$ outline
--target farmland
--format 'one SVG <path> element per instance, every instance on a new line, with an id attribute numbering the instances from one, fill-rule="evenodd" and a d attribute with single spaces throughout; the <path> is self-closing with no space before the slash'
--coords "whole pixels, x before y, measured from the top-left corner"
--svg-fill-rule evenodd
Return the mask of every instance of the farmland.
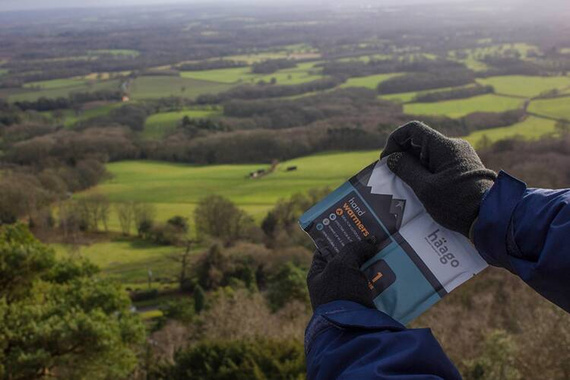
<path id="1" fill-rule="evenodd" d="M 68 79 L 57 79 L 44 81 L 34 82 L 27 83 L 23 88 L 40 89 L 54 89 L 67 87 L 74 86 L 82 86 L 88 83 L 84 80 L 73 78 Z"/>
<path id="2" fill-rule="evenodd" d="M 146 120 L 144 129 L 143 136 L 150 139 L 159 138 L 165 135 L 169 132 L 175 129 L 176 125 L 186 116 L 198 119 L 203 118 L 207 118 L 221 114 L 218 109 L 211 110 L 188 109 L 188 110 L 165 112 L 152 115 Z"/>
<path id="3" fill-rule="evenodd" d="M 232 165 L 198 166 L 138 161 L 128 161 L 109 164 L 108 169 L 113 175 L 113 179 L 104 183 L 84 194 L 99 193 L 107 195 L 112 202 L 122 202 L 130 200 L 153 203 L 194 204 L 206 194 L 216 193 L 227 197 L 241 206 L 253 206 L 258 212 L 260 206 L 269 208 L 279 199 L 315 187 L 337 186 L 353 174 L 357 170 L 364 167 L 378 157 L 378 151 L 345 153 L 323 154 L 300 158 L 282 163 L 274 173 L 258 180 L 247 178 L 249 173 L 267 165 Z M 292 172 L 285 172 L 286 166 L 297 166 L 299 170 Z"/>
<path id="4" fill-rule="evenodd" d="M 72 110 L 68 110 L 62 113 L 61 118 L 65 127 L 71 127 L 77 122 L 86 120 L 92 118 L 106 115 L 113 109 L 117 108 L 123 104 L 121 103 L 109 103 L 107 104 L 97 104 L 90 108 L 80 110 L 77 112 Z M 46 112 L 44 113 L 53 119 L 56 119 L 53 112 Z"/>
<path id="5" fill-rule="evenodd" d="M 529 108 L 529 112 L 530 112 L 552 118 L 570 120 L 570 97 L 559 97 L 559 98 L 535 100 L 531 102 Z"/>
<path id="6" fill-rule="evenodd" d="M 413 103 L 404 105 L 404 111 L 409 114 L 416 115 L 444 115 L 453 118 L 458 118 L 474 112 L 499 112 L 521 108 L 524 102 L 522 99 L 517 99 L 490 94 L 473 97 L 466 99 L 454 100 L 432 103 Z"/>
<path id="7" fill-rule="evenodd" d="M 312 81 L 322 77 L 313 73 L 315 63 L 302 63 L 293 68 L 280 70 L 273 74 L 264 75 L 260 74 L 252 74 L 250 67 L 244 67 L 225 69 L 197 71 L 183 71 L 180 75 L 184 78 L 190 78 L 199 80 L 223 83 L 231 84 L 236 83 L 256 83 L 260 81 L 269 82 L 274 78 L 277 84 L 297 84 Z"/>
<path id="8" fill-rule="evenodd" d="M 145 287 L 148 275 L 148 270 L 151 269 L 155 278 L 170 278 L 174 275 L 175 266 L 169 258 L 170 254 L 177 252 L 177 248 L 166 246 L 159 246 L 129 239 L 117 238 L 116 240 L 104 242 L 99 242 L 82 247 L 79 253 L 82 257 L 88 259 L 100 267 L 105 275 L 121 282 L 124 286 L 136 289 Z M 61 245 L 55 245 L 56 252 L 61 257 L 65 257 L 69 255 L 68 247 Z"/>
<path id="9" fill-rule="evenodd" d="M 527 60 L 530 54 L 535 53 L 539 51 L 537 47 L 533 45 L 524 43 L 500 44 L 494 44 L 490 41 L 484 39 L 480 41 L 482 46 L 474 48 L 458 50 L 449 52 L 449 56 L 467 65 L 467 66 L 475 71 L 484 71 L 489 68 L 483 61 L 486 56 L 505 54 L 512 57 L 517 56 Z"/>
<path id="10" fill-rule="evenodd" d="M 484 79 L 479 79 L 478 82 L 484 85 L 490 85 L 494 87 L 496 93 L 529 98 L 537 96 L 545 92 L 556 90 L 566 90 L 570 89 L 570 77 L 566 76 L 556 77 L 539 77 L 517 76 L 501 76 L 497 77 L 492 77 Z"/>
<path id="11" fill-rule="evenodd" d="M 538 138 L 555 133 L 555 121 L 531 116 L 519 123 L 510 126 L 476 131 L 465 138 L 466 140 L 476 147 L 484 136 L 488 141 L 493 142 L 503 139 L 514 137 L 519 137 L 530 140 L 538 139 Z"/>
<path id="12" fill-rule="evenodd" d="M 194 98 L 202 94 L 210 94 L 224 91 L 232 87 L 230 85 L 223 83 L 173 76 L 145 76 L 137 78 L 131 86 L 131 98 L 136 100 L 139 99 L 153 99 L 176 96 L 187 98 Z"/>

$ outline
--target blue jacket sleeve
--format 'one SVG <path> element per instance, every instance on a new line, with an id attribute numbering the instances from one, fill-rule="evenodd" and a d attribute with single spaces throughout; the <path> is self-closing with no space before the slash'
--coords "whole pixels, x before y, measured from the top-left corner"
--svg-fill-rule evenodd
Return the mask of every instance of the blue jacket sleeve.
<path id="1" fill-rule="evenodd" d="M 478 250 L 490 265 L 502 267 L 521 277 L 525 282 L 542 295 L 565 310 L 570 311 L 570 190 L 527 189 L 526 184 L 510 176 L 502 171 L 495 184 L 486 194 L 482 202 L 479 217 L 474 227 L 474 241 Z"/>
<path id="2" fill-rule="evenodd" d="M 318 307 L 305 333 L 305 347 L 307 362 L 307 380 L 362 379 L 372 380 L 377 379 L 418 380 L 441 379 L 452 380 L 461 378 L 457 370 L 445 354 L 436 340 L 428 329 L 408 329 L 382 312 L 348 301 L 335 301 Z"/>

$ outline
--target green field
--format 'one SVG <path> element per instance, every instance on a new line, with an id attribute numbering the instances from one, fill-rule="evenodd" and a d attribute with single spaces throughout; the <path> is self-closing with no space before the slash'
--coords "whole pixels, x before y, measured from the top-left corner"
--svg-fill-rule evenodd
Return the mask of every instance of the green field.
<path id="1" fill-rule="evenodd" d="M 235 83 L 240 81 L 245 82 L 250 81 L 252 78 L 250 74 L 250 67 L 240 67 L 238 68 L 219 69 L 213 70 L 191 71 L 184 71 L 180 73 L 183 78 L 188 78 L 200 80 L 224 83 Z"/>
<path id="2" fill-rule="evenodd" d="M 77 86 L 81 86 L 87 84 L 86 80 L 82 79 L 72 78 L 67 78 L 63 79 L 57 79 L 42 81 L 26 83 L 23 88 L 42 89 L 55 89 L 67 87 Z"/>
<path id="3" fill-rule="evenodd" d="M 376 90 L 378 84 L 388 79 L 398 76 L 403 75 L 399 73 L 393 73 L 391 74 L 384 74 L 374 75 L 362 77 L 350 78 L 344 83 L 339 87 L 363 87 L 371 89 Z"/>
<path id="4" fill-rule="evenodd" d="M 508 50 L 517 50 L 523 60 L 525 59 L 529 51 L 539 51 L 536 46 L 523 43 L 516 43 L 514 44 L 499 44 L 486 46 L 470 49 L 464 49 L 457 51 L 467 54 L 467 57 L 459 59 L 455 51 L 450 52 L 449 57 L 452 59 L 464 64 L 469 68 L 475 71 L 484 71 L 488 69 L 488 66 L 482 61 L 486 55 L 491 55 Z M 480 40 L 484 43 L 488 43 L 488 40 Z"/>
<path id="5" fill-rule="evenodd" d="M 177 76 L 141 76 L 135 80 L 131 87 L 131 98 L 136 100 L 139 99 L 151 99 L 175 96 L 189 98 L 194 98 L 202 94 L 211 94 L 221 92 L 228 90 L 231 86 L 227 84 L 179 77 Z"/>
<path id="6" fill-rule="evenodd" d="M 176 263 L 169 259 L 169 255 L 178 252 L 180 248 L 169 246 L 159 246 L 136 240 L 132 241 L 127 239 L 106 242 L 102 242 L 80 247 L 79 255 L 88 259 L 101 268 L 105 275 L 118 280 L 134 289 L 147 289 L 148 269 L 152 270 L 154 279 L 171 278 L 176 267 Z M 53 245 L 59 257 L 65 257 L 70 254 L 66 246 L 60 245 Z M 153 287 L 160 286 L 154 282 Z"/>
<path id="7" fill-rule="evenodd" d="M 0 76 L 2 76 L 8 73 L 10 71 L 7 69 L 0 69 Z"/>
<path id="8" fill-rule="evenodd" d="M 140 55 L 140 52 L 136 50 L 126 49 L 101 49 L 99 50 L 90 50 L 89 49 L 88 54 L 93 56 L 104 55 L 122 56 L 129 57 L 136 57 Z"/>
<path id="9" fill-rule="evenodd" d="M 559 119 L 565 119 L 570 120 L 570 96 L 568 97 L 563 97 L 551 99 L 545 99 L 535 100 L 531 102 L 528 110 L 533 113 Z"/>
<path id="10" fill-rule="evenodd" d="M 277 85 L 291 85 L 314 81 L 322 78 L 323 76 L 318 73 L 320 70 L 314 68 L 315 62 L 306 63 L 298 64 L 297 67 L 278 71 L 274 74 L 255 76 L 254 82 L 262 80 L 269 83 L 275 77 Z"/>
<path id="11" fill-rule="evenodd" d="M 461 63 L 462 63 L 468 68 L 476 72 L 480 72 L 488 70 L 489 68 L 485 63 L 478 60 L 471 56 L 466 59 L 457 59 L 455 60 Z"/>
<path id="12" fill-rule="evenodd" d="M 122 101 L 115 103 L 111 103 L 105 104 L 91 108 L 82 110 L 78 114 L 73 110 L 66 110 L 63 112 L 63 116 L 61 120 L 66 128 L 72 127 L 75 123 L 96 117 L 107 115 L 112 109 L 117 108 L 123 105 Z M 42 113 L 48 116 L 54 118 L 54 112 L 48 111 Z"/>
<path id="13" fill-rule="evenodd" d="M 434 103 L 413 103 L 404 105 L 404 112 L 413 115 L 442 115 L 454 118 L 458 118 L 476 112 L 500 112 L 521 108 L 525 100 L 499 96 L 491 94 L 487 94 L 466 99 L 453 100 Z"/>
<path id="14" fill-rule="evenodd" d="M 289 52 L 285 51 L 279 51 L 275 52 L 262 52 L 258 53 L 246 54 L 235 55 L 224 57 L 226 59 L 236 61 L 244 62 L 249 65 L 267 60 L 274 59 L 280 59 L 287 58 Z"/>
<path id="15" fill-rule="evenodd" d="M 164 112 L 152 115 L 146 120 L 143 136 L 148 139 L 155 139 L 163 137 L 167 133 L 175 129 L 178 123 L 186 116 L 193 118 L 206 118 L 222 114 L 219 110 L 184 110 L 180 111 Z"/>
<path id="16" fill-rule="evenodd" d="M 511 126 L 484 130 L 477 131 L 472 133 L 467 137 L 465 139 L 475 146 L 477 146 L 479 141 L 485 136 L 491 141 L 496 141 L 507 138 L 518 136 L 520 136 L 526 139 L 537 139 L 544 135 L 555 133 L 555 121 L 534 117 L 528 117 L 527 119 L 520 123 Z"/>
<path id="17" fill-rule="evenodd" d="M 272 74 L 264 75 L 256 74 L 252 74 L 250 67 L 196 71 L 187 71 L 181 72 L 181 77 L 215 82 L 226 83 L 256 83 L 260 81 L 270 82 L 272 78 L 276 78 L 277 84 L 296 84 L 313 81 L 322 77 L 314 72 L 318 71 L 314 67 L 316 62 L 300 63 L 298 66 L 293 68 L 280 70 Z"/>
<path id="18" fill-rule="evenodd" d="M 547 91 L 556 89 L 561 90 L 570 89 L 570 77 L 565 76 L 553 77 L 519 76 L 500 76 L 498 77 L 492 77 L 484 79 L 479 79 L 478 82 L 484 85 L 490 85 L 494 87 L 496 93 L 531 98 L 539 95 Z"/>
<path id="19" fill-rule="evenodd" d="M 229 56 L 213 58 L 208 59 L 204 60 L 195 60 L 179 62 L 178 64 L 193 63 L 212 61 L 216 61 L 221 59 L 229 61 L 233 61 L 242 62 L 249 65 L 267 60 L 276 59 L 283 59 L 288 58 L 290 52 L 283 50 L 284 51 L 272 52 L 264 52 L 248 54 L 233 55 Z"/>
<path id="20" fill-rule="evenodd" d="M 521 58 L 526 58 L 528 52 L 533 51 L 538 52 L 539 50 L 537 46 L 532 45 L 524 43 L 515 43 L 511 44 L 499 44 L 484 46 L 479 47 L 470 49 L 463 49 L 459 51 L 467 54 L 470 59 L 483 59 L 487 55 L 492 55 L 498 53 L 504 52 L 508 50 L 516 50 L 520 54 Z M 451 57 L 455 57 L 455 52 L 451 52 Z"/>
<path id="21" fill-rule="evenodd" d="M 258 220 L 264 217 L 266 212 L 274 205 L 277 200 L 308 189 L 318 187 L 337 186 L 357 171 L 379 157 L 378 151 L 374 152 L 360 152 L 316 155 L 297 159 L 281 164 L 275 173 L 259 179 L 251 179 L 247 178 L 249 172 L 268 166 L 263 164 L 199 166 L 142 161 L 131 161 L 112 163 L 106 166 L 114 178 L 80 195 L 86 195 L 96 193 L 103 193 L 113 202 L 138 201 L 156 204 L 158 214 L 157 218 L 163 221 L 174 215 L 190 216 L 197 202 L 206 195 L 219 194 L 227 197 L 238 204 Z M 286 172 L 285 168 L 291 165 L 299 166 L 296 172 Z M 117 220 L 111 220 L 111 226 L 115 231 L 119 228 Z"/>
<path id="22" fill-rule="evenodd" d="M 73 92 L 92 92 L 102 90 L 118 90 L 120 85 L 119 81 L 110 80 L 112 81 L 107 81 L 97 82 L 92 84 L 88 83 L 65 87 L 58 87 L 49 89 L 22 91 L 15 91 L 8 95 L 8 99 L 11 101 L 34 101 L 41 97 L 51 98 L 66 97 Z"/>
<path id="23" fill-rule="evenodd" d="M 338 185 L 358 169 L 363 167 L 379 156 L 377 152 L 352 152 L 344 153 L 315 155 L 301 158 L 282 163 L 273 174 L 256 180 L 247 178 L 249 172 L 268 166 L 263 164 L 199 166 L 143 161 L 127 161 L 108 164 L 108 169 L 115 177 L 90 191 L 105 193 L 114 203 L 132 200 L 155 203 L 194 203 L 208 194 L 219 194 L 227 197 L 241 205 L 261 205 L 270 207 L 279 199 L 309 188 Z M 292 172 L 286 172 L 285 168 L 295 164 L 299 170 Z"/>

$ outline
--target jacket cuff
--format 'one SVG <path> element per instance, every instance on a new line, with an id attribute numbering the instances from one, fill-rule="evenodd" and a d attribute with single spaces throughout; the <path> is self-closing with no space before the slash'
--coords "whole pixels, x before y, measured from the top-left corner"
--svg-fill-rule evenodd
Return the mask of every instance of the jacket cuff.
<path id="1" fill-rule="evenodd" d="M 525 193 L 527 187 L 525 183 L 511 176 L 505 172 L 501 170 L 494 185 L 484 196 L 481 205 L 478 218 L 474 227 L 474 240 L 475 246 L 482 257 L 486 260 L 488 264 L 493 266 L 502 267 L 514 273 L 514 269 L 511 263 L 511 258 L 509 254 L 509 233 L 513 233 L 510 228 L 513 212 Z"/>
<path id="2" fill-rule="evenodd" d="M 344 330 L 352 328 L 370 330 L 382 330 L 397 331 L 406 330 L 405 326 L 401 324 L 386 314 L 376 309 L 368 308 L 355 302 L 339 300 L 328 303 L 320 306 L 315 310 L 314 314 L 305 331 L 305 354 L 309 352 L 312 341 L 323 332 L 330 329 Z"/>

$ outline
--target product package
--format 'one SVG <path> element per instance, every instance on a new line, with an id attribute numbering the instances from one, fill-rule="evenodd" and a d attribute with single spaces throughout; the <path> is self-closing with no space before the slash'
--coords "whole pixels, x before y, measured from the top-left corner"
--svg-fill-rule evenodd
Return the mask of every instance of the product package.
<path id="1" fill-rule="evenodd" d="M 486 263 L 468 239 L 439 225 L 432 219 L 410 187 L 389 170 L 384 159 L 368 166 L 300 217 L 300 224 L 313 240 L 318 250 L 326 257 L 333 257 L 345 244 L 374 236 L 379 244 L 379 252 L 361 268 L 369 280 L 369 289 L 373 292 L 375 307 L 403 324 L 407 324 L 428 309 L 448 293 L 487 267 Z"/>

